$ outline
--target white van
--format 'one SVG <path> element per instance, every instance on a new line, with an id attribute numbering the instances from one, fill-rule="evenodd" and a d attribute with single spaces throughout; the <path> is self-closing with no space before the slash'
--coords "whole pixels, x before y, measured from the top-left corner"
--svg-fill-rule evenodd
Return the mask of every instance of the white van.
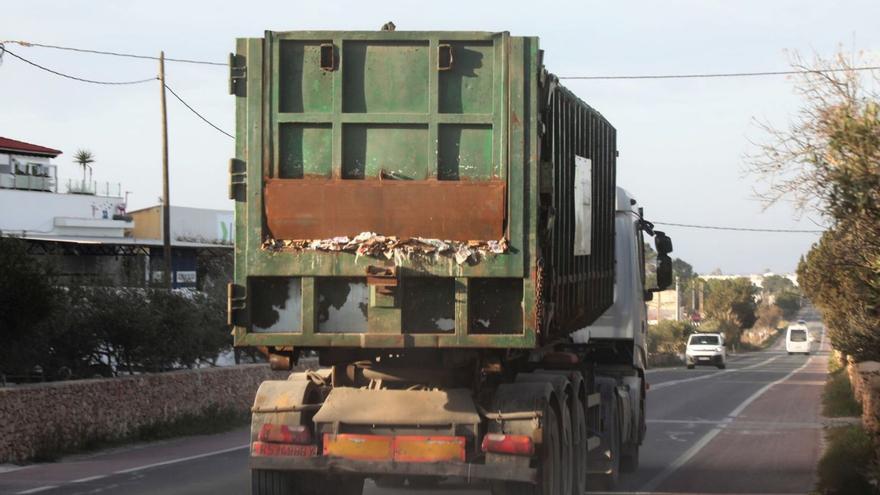
<path id="1" fill-rule="evenodd" d="M 726 366 L 726 349 L 724 345 L 724 338 L 723 334 L 715 333 L 695 333 L 690 335 L 689 339 L 686 346 L 686 364 L 688 369 L 692 369 L 697 365 L 713 365 L 723 370 Z"/>
<path id="2" fill-rule="evenodd" d="M 786 337 L 786 350 L 789 355 L 796 353 L 810 354 L 810 344 L 811 340 L 808 329 L 805 325 L 792 325 L 788 327 Z"/>

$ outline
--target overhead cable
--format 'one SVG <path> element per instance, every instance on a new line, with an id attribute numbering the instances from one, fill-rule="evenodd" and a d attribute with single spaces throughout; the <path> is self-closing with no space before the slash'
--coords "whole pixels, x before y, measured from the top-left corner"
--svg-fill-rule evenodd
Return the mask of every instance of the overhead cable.
<path id="1" fill-rule="evenodd" d="M 210 121 L 202 115 L 197 111 L 190 105 L 169 86 L 165 83 L 165 88 L 179 101 L 188 109 L 197 116 L 203 121 L 221 133 L 233 139 L 236 139 L 233 135 L 225 131 Z"/>
<path id="2" fill-rule="evenodd" d="M 678 227 L 713 230 L 734 231 L 756 232 L 777 233 L 799 233 L 820 234 L 826 231 L 822 230 L 811 230 L 789 229 L 752 228 L 742 227 L 715 226 L 705 225 L 687 224 L 656 221 L 651 222 L 657 225 L 675 226 Z"/>
<path id="3" fill-rule="evenodd" d="M 38 47 L 77 52 L 140 59 L 159 60 L 159 57 L 146 55 L 100 50 L 87 49 L 63 46 L 45 44 L 16 40 L 7 40 L 2 43 L 13 43 L 25 47 Z M 164 61 L 183 63 L 219 66 L 229 66 L 224 62 L 219 62 L 190 59 L 169 58 L 167 56 Z"/>
<path id="4" fill-rule="evenodd" d="M 880 66 L 859 66 L 861 67 L 818 69 L 801 69 L 782 71 L 745 72 L 713 73 L 671 74 L 618 75 L 573 76 L 556 76 L 562 80 L 634 80 L 657 79 L 685 79 L 708 78 L 756 77 L 788 75 L 817 74 L 852 71 L 863 71 L 880 70 Z"/>
<path id="5" fill-rule="evenodd" d="M 70 75 L 48 68 L 18 55 L 10 51 L 1 44 L 0 45 L 0 60 L 2 60 L 3 55 L 8 54 L 24 62 L 42 70 L 56 75 L 62 77 L 73 80 L 86 83 L 102 85 L 130 85 L 141 84 L 157 80 L 156 76 L 146 79 L 127 81 L 104 81 L 88 79 Z"/>

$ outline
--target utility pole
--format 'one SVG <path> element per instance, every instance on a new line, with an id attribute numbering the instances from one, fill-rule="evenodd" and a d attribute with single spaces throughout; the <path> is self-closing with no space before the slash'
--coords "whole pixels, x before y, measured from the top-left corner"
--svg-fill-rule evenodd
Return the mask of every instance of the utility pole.
<path id="1" fill-rule="evenodd" d="M 163 254 L 165 268 L 164 279 L 165 284 L 168 289 L 172 289 L 172 275 L 173 277 L 170 231 L 170 203 L 169 180 L 168 145 L 166 95 L 164 61 L 164 51 L 161 51 L 159 61 L 159 74 L 161 89 L 162 144 L 163 186 Z"/>

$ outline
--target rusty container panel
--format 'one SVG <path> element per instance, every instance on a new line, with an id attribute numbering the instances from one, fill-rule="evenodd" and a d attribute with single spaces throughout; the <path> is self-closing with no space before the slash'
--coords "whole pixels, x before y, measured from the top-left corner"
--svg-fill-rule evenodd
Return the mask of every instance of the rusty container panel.
<path id="1" fill-rule="evenodd" d="M 482 181 L 376 181 L 269 179 L 266 184 L 265 195 L 268 228 L 271 236 L 277 239 L 323 239 L 338 236 L 352 236 L 364 232 L 374 232 L 401 238 L 417 237 L 464 241 L 479 239 L 501 239 L 503 235 L 505 183 L 499 180 Z"/>

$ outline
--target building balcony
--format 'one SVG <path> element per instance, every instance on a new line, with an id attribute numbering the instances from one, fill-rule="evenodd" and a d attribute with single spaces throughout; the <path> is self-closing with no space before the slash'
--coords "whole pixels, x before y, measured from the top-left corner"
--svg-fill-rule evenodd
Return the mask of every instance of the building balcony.
<path id="1" fill-rule="evenodd" d="M 115 184 L 108 182 L 101 182 L 90 180 L 68 179 L 67 186 L 67 192 L 71 194 L 75 194 L 92 195 L 114 197 L 122 197 L 122 193 L 121 184 L 117 183 Z"/>
<path id="2" fill-rule="evenodd" d="M 14 174 L 0 173 L 0 188 L 34 191 L 57 192 L 57 182 L 55 176 L 43 175 L 36 175 Z"/>

